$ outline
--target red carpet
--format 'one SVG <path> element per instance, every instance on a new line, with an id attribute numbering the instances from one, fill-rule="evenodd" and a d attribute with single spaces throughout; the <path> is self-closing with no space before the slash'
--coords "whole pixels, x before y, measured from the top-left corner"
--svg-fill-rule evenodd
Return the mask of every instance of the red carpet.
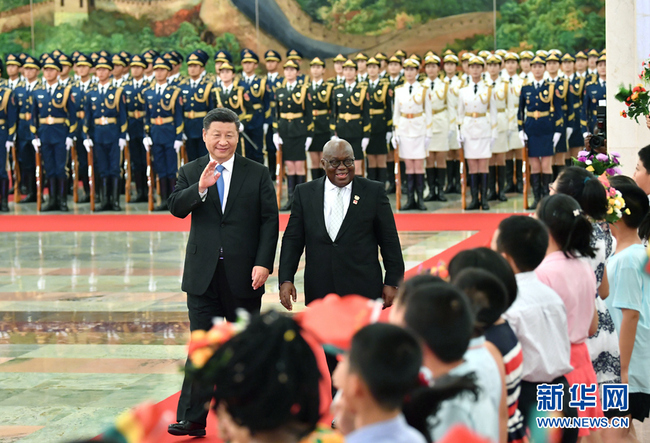
<path id="1" fill-rule="evenodd" d="M 36 215 L 0 215 L 0 232 L 132 232 L 141 231 L 174 232 L 189 231 L 191 221 L 189 216 L 185 219 L 180 219 L 168 214 L 86 214 L 82 215 L 72 214 L 40 214 Z M 461 230 L 480 231 L 484 229 L 494 229 L 502 219 L 510 214 L 486 213 L 441 214 L 431 213 L 397 213 L 395 218 L 398 231 L 457 231 Z M 289 219 L 289 214 L 280 214 L 280 228 L 283 232 Z"/>

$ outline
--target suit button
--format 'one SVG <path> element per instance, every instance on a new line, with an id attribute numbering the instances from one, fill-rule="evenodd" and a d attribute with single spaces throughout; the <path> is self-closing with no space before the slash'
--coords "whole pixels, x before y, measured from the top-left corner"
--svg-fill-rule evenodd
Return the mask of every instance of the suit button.
<path id="1" fill-rule="evenodd" d="M 225 227 L 225 223 L 221 223 L 221 225 L 220 225 L 222 228 Z"/>

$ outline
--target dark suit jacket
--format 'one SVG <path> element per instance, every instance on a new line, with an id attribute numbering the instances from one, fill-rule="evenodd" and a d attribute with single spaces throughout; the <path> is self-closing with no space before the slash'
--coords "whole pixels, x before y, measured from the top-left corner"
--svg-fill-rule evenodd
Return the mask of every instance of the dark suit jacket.
<path id="1" fill-rule="evenodd" d="M 380 298 L 382 294 L 383 284 L 397 286 L 404 277 L 404 263 L 399 239 L 389 201 L 381 183 L 357 177 L 353 181 L 350 205 L 335 241 L 331 240 L 326 229 L 324 211 L 324 186 L 327 176 L 299 186 L 295 190 L 290 219 L 282 240 L 279 276 L 279 283 L 287 281 L 293 282 L 303 250 L 306 249 L 306 264 L 304 276 L 305 296 L 307 304 L 332 292 L 340 295 L 357 294 L 373 299 Z M 379 246 L 386 272 L 384 279 L 378 257 Z"/>
<path id="2" fill-rule="evenodd" d="M 223 215 L 216 185 L 209 189 L 205 202 L 199 197 L 198 184 L 201 175 L 209 160 L 209 154 L 183 166 L 179 171 L 176 187 L 168 200 L 170 211 L 176 217 L 183 218 L 192 213 L 191 228 L 187 245 L 182 285 L 182 291 L 195 295 L 201 295 L 205 293 L 212 279 L 218 262 L 220 249 L 223 249 L 223 261 L 231 291 L 236 297 L 243 298 L 262 297 L 265 286 L 253 291 L 251 274 L 253 266 L 262 266 L 272 271 L 279 234 L 279 219 L 274 190 L 268 170 L 265 166 L 236 154 L 225 211 Z"/>

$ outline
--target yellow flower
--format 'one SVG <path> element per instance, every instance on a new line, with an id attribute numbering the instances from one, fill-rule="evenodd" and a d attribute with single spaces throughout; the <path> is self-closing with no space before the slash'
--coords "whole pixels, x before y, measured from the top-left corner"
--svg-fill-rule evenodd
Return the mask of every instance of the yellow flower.
<path id="1" fill-rule="evenodd" d="M 206 335 L 206 331 L 204 330 L 196 330 L 191 333 L 191 340 L 197 341 L 195 340 L 200 340 L 204 339 Z"/>
<path id="2" fill-rule="evenodd" d="M 638 94 L 639 96 L 638 92 L 634 92 L 631 96 L 631 100 L 634 101 L 638 99 Z"/>
<path id="3" fill-rule="evenodd" d="M 629 208 L 626 208 L 624 212 L 626 213 L 624 214 L 630 215 L 631 213 Z"/>
<path id="4" fill-rule="evenodd" d="M 607 214 L 612 214 L 613 212 L 613 208 L 610 206 L 607 211 Z"/>
<path id="5" fill-rule="evenodd" d="M 590 165 L 585 169 L 590 172 L 594 172 L 595 171 L 592 165 Z"/>
<path id="6" fill-rule="evenodd" d="M 211 348 L 207 347 L 197 349 L 190 355 L 190 359 L 195 368 L 202 368 L 205 364 L 212 356 L 214 352 Z"/>

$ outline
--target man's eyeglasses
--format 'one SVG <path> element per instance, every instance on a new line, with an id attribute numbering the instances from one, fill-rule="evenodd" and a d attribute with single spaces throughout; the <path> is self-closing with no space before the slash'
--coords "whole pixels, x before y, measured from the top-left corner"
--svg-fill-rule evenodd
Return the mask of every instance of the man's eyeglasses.
<path id="1" fill-rule="evenodd" d="M 347 158 L 349 159 L 341 160 L 343 161 L 336 159 L 334 160 L 322 159 L 326 162 L 333 168 L 338 168 L 342 162 L 344 166 L 349 168 L 353 166 L 355 160 L 353 159 Z"/>

